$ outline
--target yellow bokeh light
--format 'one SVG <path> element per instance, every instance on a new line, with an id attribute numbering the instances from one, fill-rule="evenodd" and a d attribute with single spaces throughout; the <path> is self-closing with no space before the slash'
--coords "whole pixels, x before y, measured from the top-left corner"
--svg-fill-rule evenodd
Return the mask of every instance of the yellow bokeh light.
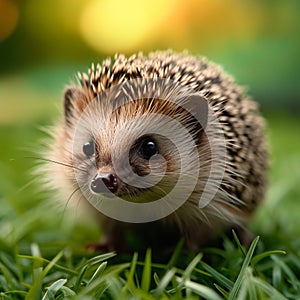
<path id="1" fill-rule="evenodd" d="M 0 41 L 4 40 L 12 34 L 16 27 L 18 20 L 19 16 L 19 12 L 17 6 L 10 0 L 0 0 Z"/>
<path id="2" fill-rule="evenodd" d="M 88 2 L 82 12 L 80 20 L 80 31 L 83 37 L 88 44 L 95 49 L 101 52 L 113 52 L 124 51 L 126 52 L 136 50 L 141 44 L 146 45 L 152 42 L 152 40 L 157 34 L 161 30 L 161 26 L 164 20 L 173 7 L 179 1 L 171 0 L 160 1 L 158 0 L 149 0 L 145 1 L 135 0 L 113 0 L 107 1 L 93 0 Z"/>
<path id="3" fill-rule="evenodd" d="M 252 5 L 250 10 L 246 3 L 235 0 L 229 0 L 225 2 L 221 0 L 142 0 L 88 0 L 80 13 L 79 27 L 80 33 L 88 45 L 101 53 L 127 52 L 128 53 L 137 51 L 155 49 L 158 45 L 163 48 L 173 48 L 177 50 L 203 48 L 207 44 L 223 45 L 234 39 L 248 39 L 254 36 L 258 32 L 262 20 L 260 10 L 260 4 Z"/>

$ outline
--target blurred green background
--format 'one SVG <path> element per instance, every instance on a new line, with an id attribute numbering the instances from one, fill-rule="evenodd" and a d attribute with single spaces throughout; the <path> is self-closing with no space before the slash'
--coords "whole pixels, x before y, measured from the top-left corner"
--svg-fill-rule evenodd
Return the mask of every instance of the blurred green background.
<path id="1" fill-rule="evenodd" d="M 9 213 L 12 218 L 20 217 L 28 207 L 34 206 L 39 196 L 31 186 L 25 187 L 31 180 L 29 170 L 34 164 L 32 160 L 24 158 L 28 153 L 27 149 L 35 151 L 39 146 L 38 140 L 45 135 L 39 130 L 40 126 L 50 124 L 58 117 L 61 106 L 62 90 L 74 77 L 75 72 L 87 70 L 91 62 L 99 62 L 106 56 L 111 56 L 118 51 L 128 54 L 138 51 L 148 52 L 153 50 L 171 48 L 177 51 L 188 49 L 192 54 L 203 55 L 223 66 L 225 70 L 234 76 L 239 84 L 247 86 L 254 99 L 259 102 L 263 113 L 266 118 L 272 156 L 270 187 L 266 201 L 257 215 L 253 224 L 254 230 L 262 233 L 273 232 L 276 224 L 300 237 L 300 140 L 299 136 L 300 90 L 299 72 L 300 68 L 300 21 L 300 0 L 294 0 L 153 0 L 127 0 L 55 0 L 51 1 L 29 0 L 0 0 L 0 198 L 0 219 Z"/>

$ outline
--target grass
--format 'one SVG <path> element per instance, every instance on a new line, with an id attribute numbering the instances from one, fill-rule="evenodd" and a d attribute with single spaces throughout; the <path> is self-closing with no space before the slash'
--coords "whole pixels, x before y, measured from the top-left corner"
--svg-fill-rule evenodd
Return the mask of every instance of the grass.
<path id="1" fill-rule="evenodd" d="M 0 125 L 1 154 L 0 171 L 0 299 L 169 299 L 300 299 L 300 220 L 299 216 L 300 202 L 300 190 L 299 186 L 300 174 L 299 135 L 300 125 L 297 117 L 283 113 L 266 114 L 272 152 L 272 163 L 269 193 L 251 223 L 251 230 L 260 237 L 255 239 L 248 250 L 243 249 L 234 233 L 231 238 L 223 236 L 223 248 L 206 248 L 195 254 L 182 253 L 179 244 L 170 261 L 163 265 L 152 260 L 151 249 L 144 253 L 134 253 L 131 257 L 107 253 L 99 255 L 86 250 L 83 245 L 99 239 L 100 234 L 96 225 L 89 219 L 80 218 L 57 207 L 51 194 L 38 192 L 39 186 L 38 181 L 32 181 L 29 172 L 35 162 L 25 158 L 28 152 L 23 148 L 35 149 L 42 134 L 34 125 L 50 124 L 50 115 L 42 114 L 38 119 L 21 122 L 10 122 L 6 118 Z M 41 111 L 45 110 L 48 103 L 40 104 Z"/>
<path id="2" fill-rule="evenodd" d="M 292 263 L 299 266 L 299 257 L 293 256 L 288 257 L 284 251 L 275 251 L 264 252 L 254 255 L 259 239 L 258 236 L 253 242 L 246 254 L 227 240 L 228 248 L 223 250 L 211 249 L 219 262 L 218 267 L 213 267 L 202 261 L 202 252 L 195 256 L 182 268 L 177 266 L 179 250 L 173 255 L 171 264 L 164 265 L 151 262 L 151 250 L 147 251 L 145 260 L 139 261 L 137 252 L 130 261 L 123 263 L 116 263 L 114 259 L 115 253 L 107 253 L 89 258 L 89 255 L 79 255 L 67 247 L 60 251 L 50 259 L 43 258 L 38 244 L 32 243 L 30 247 L 30 255 L 23 255 L 19 253 L 17 247 L 11 252 L 2 252 L 0 259 L 0 277 L 1 299 L 160 299 L 197 299 L 201 297 L 208 299 L 297 299 L 300 291 L 300 285 L 295 271 L 288 265 Z"/>

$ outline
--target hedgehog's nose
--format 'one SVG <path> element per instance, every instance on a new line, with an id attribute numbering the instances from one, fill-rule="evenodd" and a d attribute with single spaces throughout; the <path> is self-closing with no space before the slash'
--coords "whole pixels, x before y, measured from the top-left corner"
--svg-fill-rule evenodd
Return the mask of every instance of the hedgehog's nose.
<path id="1" fill-rule="evenodd" d="M 110 173 L 98 173 L 93 179 L 91 182 L 91 189 L 96 193 L 107 193 L 107 191 L 104 187 L 103 184 L 113 193 L 115 193 L 117 190 L 118 185 L 117 181 L 116 176 Z"/>

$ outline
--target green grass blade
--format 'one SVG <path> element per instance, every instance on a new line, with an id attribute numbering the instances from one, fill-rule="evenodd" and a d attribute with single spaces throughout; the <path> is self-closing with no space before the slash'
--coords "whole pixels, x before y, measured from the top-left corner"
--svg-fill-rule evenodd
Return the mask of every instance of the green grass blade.
<path id="1" fill-rule="evenodd" d="M 42 284 L 42 281 L 43 279 L 46 275 L 55 265 L 57 261 L 59 261 L 63 254 L 63 251 L 61 251 L 55 256 L 45 268 L 35 280 L 32 285 L 32 286 L 27 295 L 26 300 L 29 300 L 38 299 L 38 298 L 40 294 L 40 288 Z"/>
<path id="2" fill-rule="evenodd" d="M 257 296 L 258 297 L 255 283 L 253 281 L 252 267 L 247 267 L 247 270 L 245 276 L 244 282 L 245 292 L 248 293 L 248 298 L 251 300 L 257 300 Z M 240 292 L 239 291 L 238 299 L 242 300 L 246 299 L 246 293 L 245 295 Z M 239 290 L 241 291 L 243 287 L 242 285 L 242 288 Z"/>
<path id="3" fill-rule="evenodd" d="M 2 263 L 0 263 L 0 274 L 2 274 L 5 279 L 6 283 L 8 286 L 12 286 L 14 285 L 13 281 L 13 277 L 10 271 L 6 266 L 2 265 Z"/>
<path id="4" fill-rule="evenodd" d="M 105 268 L 106 270 L 107 262 L 104 262 L 100 264 L 100 265 L 94 273 L 89 281 L 87 285 L 91 284 L 91 282 L 93 282 L 96 278 L 102 276 L 100 275 L 104 272 Z"/>
<path id="5" fill-rule="evenodd" d="M 157 298 L 158 297 L 163 293 L 167 286 L 171 281 L 173 277 L 174 277 L 176 273 L 176 269 L 175 268 L 171 268 L 173 269 L 167 270 L 167 271 L 159 282 L 157 287 L 154 292 L 154 294 Z"/>
<path id="6" fill-rule="evenodd" d="M 14 294 L 18 295 L 23 296 L 22 299 L 25 299 L 28 293 L 24 291 L 18 290 L 11 290 L 9 291 L 0 293 L 0 299 L 2 300 L 1 296 L 2 298 L 3 296 L 3 300 L 5 296 L 6 297 L 6 299 L 16 299 L 15 297 L 13 298 L 9 297 L 7 298 L 6 296 L 9 295 Z M 18 300 L 21 297 L 17 297 Z"/>
<path id="7" fill-rule="evenodd" d="M 232 229 L 232 233 L 235 241 L 237 245 L 244 257 L 246 256 L 246 253 L 237 236 L 236 232 L 233 230 Z"/>
<path id="8" fill-rule="evenodd" d="M 61 292 L 63 293 L 64 297 L 64 299 L 76 296 L 76 294 L 71 288 L 64 286 L 61 287 Z"/>
<path id="9" fill-rule="evenodd" d="M 160 282 L 160 279 L 157 273 L 155 272 L 154 271 L 153 277 L 155 284 L 158 286 Z"/>
<path id="10" fill-rule="evenodd" d="M 131 296 L 125 299 L 134 299 L 151 300 L 157 300 L 157 298 L 141 289 L 137 289 L 134 291 L 134 295 Z M 117 300 L 119 299 L 118 297 Z"/>
<path id="11" fill-rule="evenodd" d="M 281 268 L 277 265 L 274 265 L 272 272 L 272 283 L 274 287 L 279 288 L 280 283 L 282 280 L 282 272 Z"/>
<path id="12" fill-rule="evenodd" d="M 251 260 L 252 257 L 256 247 L 259 240 L 259 237 L 256 237 L 251 244 L 249 249 L 245 258 L 239 274 L 229 295 L 228 300 L 232 300 L 235 299 L 242 284 L 245 274 L 247 270 L 248 265 L 250 264 Z"/>
<path id="13" fill-rule="evenodd" d="M 141 287 L 143 291 L 148 292 L 150 288 L 151 280 L 151 249 L 147 249 L 144 266 L 142 276 Z"/>
<path id="14" fill-rule="evenodd" d="M 234 284 L 231 280 L 226 277 L 207 264 L 203 262 L 201 262 L 202 267 L 210 274 L 212 275 L 214 279 L 215 279 L 226 288 L 229 290 L 231 290 Z"/>
<path id="15" fill-rule="evenodd" d="M 74 291 L 76 294 L 79 290 L 84 276 L 88 268 L 88 265 L 84 265 L 79 273 L 74 286 Z"/>
<path id="16" fill-rule="evenodd" d="M 186 288 L 191 290 L 196 294 L 208 300 L 222 300 L 222 299 L 215 291 L 208 287 L 204 285 L 197 283 L 194 282 L 190 280 L 186 280 L 184 284 Z M 183 279 L 179 278 L 177 279 L 180 281 Z"/>
<path id="17" fill-rule="evenodd" d="M 43 297 L 42 300 L 55 300 L 55 296 L 58 291 L 62 288 L 67 281 L 66 279 L 60 279 L 56 281 L 48 287 L 47 291 Z"/>
<path id="18" fill-rule="evenodd" d="M 116 256 L 116 253 L 112 252 L 110 252 L 108 253 L 102 254 L 94 257 L 85 262 L 84 264 L 79 267 L 80 269 L 85 265 L 91 266 L 92 265 L 98 264 L 115 256 Z"/>
<path id="19" fill-rule="evenodd" d="M 173 267 L 178 259 L 179 256 L 184 244 L 184 239 L 180 239 L 180 240 L 177 244 L 174 250 L 170 260 L 169 261 L 166 267 L 166 269 L 169 269 Z"/>
<path id="20" fill-rule="evenodd" d="M 13 260 L 9 259 L 9 256 L 4 254 L 5 253 L 0 253 L 0 267 L 5 268 L 10 274 L 10 278 L 19 278 L 21 277 L 20 272 L 16 264 L 14 263 L 17 263 Z"/>
<path id="21" fill-rule="evenodd" d="M 135 289 L 136 287 L 134 281 L 135 272 L 137 263 L 138 255 L 138 254 L 139 253 L 135 252 L 132 259 L 131 264 L 130 271 L 126 273 L 126 275 L 127 281 L 123 289 L 123 291 L 127 290 L 128 289 Z"/>
<path id="22" fill-rule="evenodd" d="M 251 261 L 251 264 L 254 266 L 260 261 L 263 259 L 272 255 L 281 254 L 286 255 L 286 251 L 280 250 L 273 250 L 271 251 L 267 251 L 254 256 Z"/>
<path id="23" fill-rule="evenodd" d="M 260 280 L 262 279 L 257 278 L 253 278 L 253 282 L 255 283 L 257 287 L 263 290 L 269 297 L 269 299 L 283 300 L 287 300 L 288 299 L 284 296 L 273 287 L 269 284 L 267 282 Z"/>
<path id="24" fill-rule="evenodd" d="M 27 255 L 18 255 L 19 258 L 23 258 L 27 259 L 32 260 L 37 263 L 42 263 L 41 265 L 45 264 L 49 264 L 50 262 L 50 260 L 40 257 L 31 256 Z M 64 273 L 66 273 L 70 275 L 77 276 L 78 274 L 78 272 L 72 269 L 62 266 L 58 264 L 55 264 L 54 267 L 58 270 Z"/>
<path id="25" fill-rule="evenodd" d="M 228 298 L 229 294 L 225 289 L 216 284 L 214 284 L 215 287 L 224 297 L 226 300 Z"/>
<path id="26" fill-rule="evenodd" d="M 190 278 L 191 274 L 194 270 L 197 265 L 201 259 L 202 259 L 203 255 L 204 254 L 200 253 L 199 254 L 195 256 L 183 273 L 182 277 L 183 279 L 183 281 L 189 278 Z"/>
<path id="27" fill-rule="evenodd" d="M 272 255 L 271 257 L 272 259 L 275 263 L 278 266 L 282 269 L 289 279 L 291 283 L 292 284 L 294 289 L 297 290 L 300 286 L 299 281 L 296 276 L 287 264 L 283 261 L 279 259 L 278 258 L 278 257 Z"/>

